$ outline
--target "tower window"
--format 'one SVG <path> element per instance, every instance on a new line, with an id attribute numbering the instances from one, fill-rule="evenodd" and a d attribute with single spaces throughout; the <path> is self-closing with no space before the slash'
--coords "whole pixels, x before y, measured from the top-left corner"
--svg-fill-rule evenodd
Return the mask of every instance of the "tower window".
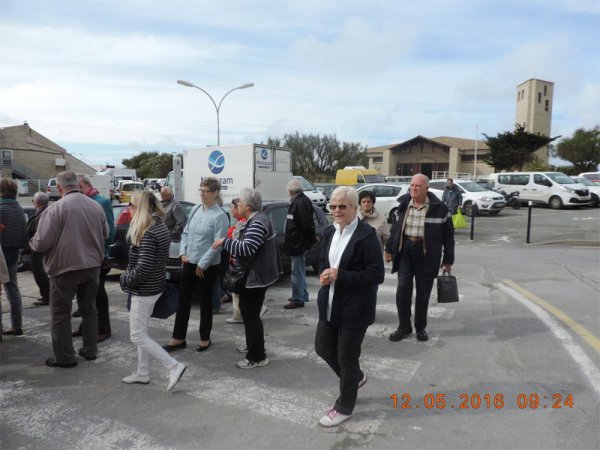
<path id="1" fill-rule="evenodd" d="M 549 100 L 545 100 L 545 111 L 549 111 Z"/>
<path id="2" fill-rule="evenodd" d="M 540 91 L 538 94 L 538 100 L 537 98 L 538 103 L 541 103 L 541 97 L 542 95 Z"/>
<path id="3" fill-rule="evenodd" d="M 544 97 L 547 96 L 547 85 L 544 85 L 544 91 L 543 89 L 544 93 Z"/>

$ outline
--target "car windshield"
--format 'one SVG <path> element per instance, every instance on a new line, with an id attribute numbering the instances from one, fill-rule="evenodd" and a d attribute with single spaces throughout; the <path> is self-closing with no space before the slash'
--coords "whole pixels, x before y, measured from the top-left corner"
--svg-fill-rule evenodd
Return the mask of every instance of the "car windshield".
<path id="1" fill-rule="evenodd" d="M 307 180 L 304 178 L 300 177 L 296 179 L 298 179 L 302 185 L 304 191 L 312 191 L 316 190 L 314 186 Z"/>
<path id="2" fill-rule="evenodd" d="M 573 177 L 574 182 L 587 186 L 598 186 L 586 178 L 582 177 Z"/>
<path id="3" fill-rule="evenodd" d="M 365 175 L 365 181 L 368 183 L 381 183 L 385 182 L 384 177 L 380 175 Z"/>
<path id="4" fill-rule="evenodd" d="M 474 182 L 464 182 L 460 183 L 460 186 L 463 187 L 466 191 L 471 192 L 484 192 L 487 190 L 478 184 Z"/>
<path id="5" fill-rule="evenodd" d="M 546 175 L 554 181 L 559 184 L 573 184 L 573 180 L 568 176 L 563 173 L 558 172 L 560 173 L 546 173 Z"/>

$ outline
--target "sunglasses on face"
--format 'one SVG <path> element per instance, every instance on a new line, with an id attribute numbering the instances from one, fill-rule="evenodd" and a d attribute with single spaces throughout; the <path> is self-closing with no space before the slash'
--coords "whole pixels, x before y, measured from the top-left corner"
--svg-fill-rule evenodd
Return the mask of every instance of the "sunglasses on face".
<path id="1" fill-rule="evenodd" d="M 333 210 L 338 209 L 343 210 L 347 209 L 348 205 L 343 205 L 345 204 L 339 205 L 335 205 L 331 204 L 330 203 L 329 208 Z"/>

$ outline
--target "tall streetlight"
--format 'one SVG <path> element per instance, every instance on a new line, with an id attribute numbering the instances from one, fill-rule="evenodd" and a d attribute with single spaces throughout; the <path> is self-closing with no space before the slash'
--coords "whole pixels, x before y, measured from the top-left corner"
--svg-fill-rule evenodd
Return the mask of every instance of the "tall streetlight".
<path id="1" fill-rule="evenodd" d="M 217 120 L 217 145 L 220 146 L 220 120 L 219 116 L 220 112 L 220 108 L 223 101 L 230 93 L 236 90 L 246 89 L 254 86 L 254 83 L 246 83 L 232 89 L 227 92 L 221 99 L 218 106 L 212 96 L 205 90 L 198 86 L 188 81 L 182 80 L 178 80 L 177 83 L 184 86 L 196 88 L 200 90 L 208 96 L 212 102 L 216 110 Z"/>

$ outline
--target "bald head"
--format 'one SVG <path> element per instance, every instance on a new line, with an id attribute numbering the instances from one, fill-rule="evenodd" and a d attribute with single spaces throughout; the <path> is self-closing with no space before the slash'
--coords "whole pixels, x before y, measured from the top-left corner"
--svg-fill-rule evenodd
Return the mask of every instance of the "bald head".
<path id="1" fill-rule="evenodd" d="M 429 178 L 424 175 L 419 173 L 414 175 L 411 181 L 410 188 L 410 193 L 412 198 L 417 202 L 421 204 L 425 201 L 429 187 Z"/>
<path id="2" fill-rule="evenodd" d="M 160 193 L 162 201 L 166 202 L 170 201 L 173 197 L 173 191 L 171 187 L 167 186 L 163 187 L 162 186 Z"/>

